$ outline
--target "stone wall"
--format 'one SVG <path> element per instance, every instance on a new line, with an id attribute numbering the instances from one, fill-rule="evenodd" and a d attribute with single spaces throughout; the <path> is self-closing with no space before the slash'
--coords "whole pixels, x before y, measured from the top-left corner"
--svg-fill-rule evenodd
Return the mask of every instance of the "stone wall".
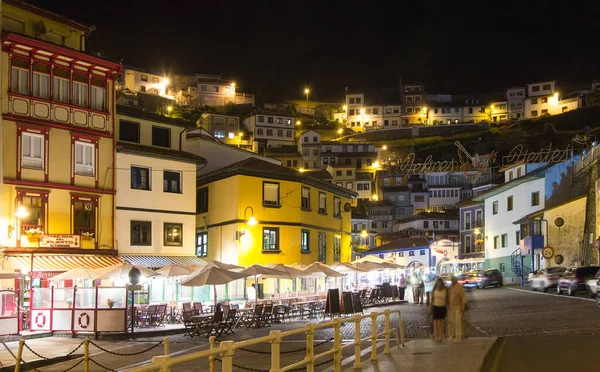
<path id="1" fill-rule="evenodd" d="M 597 205 L 597 200 L 596 183 L 600 175 L 598 162 L 595 161 L 575 174 L 573 178 L 573 188 L 572 193 L 586 193 L 587 197 L 585 209 L 585 222 L 582 234 L 584 238 L 583 261 L 583 265 L 598 264 L 598 251 L 595 247 L 594 242 L 598 234 Z"/>

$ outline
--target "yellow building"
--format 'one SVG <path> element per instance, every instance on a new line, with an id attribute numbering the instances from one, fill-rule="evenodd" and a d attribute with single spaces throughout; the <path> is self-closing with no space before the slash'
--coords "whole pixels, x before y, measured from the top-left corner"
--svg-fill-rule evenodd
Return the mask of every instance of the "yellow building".
<path id="1" fill-rule="evenodd" d="M 309 264 L 320 261 L 328 264 L 351 261 L 351 205 L 356 193 L 285 167 L 279 166 L 254 158 L 250 158 L 202 176 L 198 179 L 198 200 L 197 231 L 198 251 L 209 260 L 217 260 L 243 266 L 255 264 Z"/>
<path id="2" fill-rule="evenodd" d="M 117 262 L 114 241 L 114 115 L 115 79 L 120 70 L 121 65 L 84 53 L 85 38 L 92 30 L 88 27 L 33 6 L 17 1 L 3 1 L 3 46 L 1 63 L 2 83 L 1 88 L 2 116 L 0 127 L 2 142 L 0 164 L 0 251 L 2 255 L 2 267 L 6 269 L 33 268 L 34 272 L 54 270 L 59 271 L 82 265 L 98 267 Z"/>

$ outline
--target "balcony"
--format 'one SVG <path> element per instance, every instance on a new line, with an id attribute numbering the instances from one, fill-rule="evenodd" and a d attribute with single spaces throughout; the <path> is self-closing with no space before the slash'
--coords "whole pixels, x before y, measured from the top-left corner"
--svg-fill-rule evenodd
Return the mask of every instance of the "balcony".
<path id="1" fill-rule="evenodd" d="M 536 235 L 532 236 L 528 236 L 521 239 L 520 243 L 521 249 L 521 253 L 524 255 L 531 254 L 528 252 L 532 252 L 536 249 L 540 249 L 544 248 L 545 241 L 544 236 L 540 235 Z"/>
<path id="2" fill-rule="evenodd" d="M 14 93 L 9 93 L 8 97 L 9 113 L 14 116 L 23 117 L 35 120 L 40 120 L 54 122 L 60 124 L 71 125 L 75 127 L 107 132 L 109 129 L 109 122 L 110 114 L 106 112 L 102 112 L 87 108 L 36 97 L 32 97 Z"/>

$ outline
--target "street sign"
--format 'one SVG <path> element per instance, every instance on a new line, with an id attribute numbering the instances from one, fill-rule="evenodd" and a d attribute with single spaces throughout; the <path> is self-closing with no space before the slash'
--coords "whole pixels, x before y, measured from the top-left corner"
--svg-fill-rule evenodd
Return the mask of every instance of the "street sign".
<path id="1" fill-rule="evenodd" d="M 138 290 L 142 290 L 142 286 L 140 285 L 127 285 L 127 290 L 131 290 L 134 291 Z"/>

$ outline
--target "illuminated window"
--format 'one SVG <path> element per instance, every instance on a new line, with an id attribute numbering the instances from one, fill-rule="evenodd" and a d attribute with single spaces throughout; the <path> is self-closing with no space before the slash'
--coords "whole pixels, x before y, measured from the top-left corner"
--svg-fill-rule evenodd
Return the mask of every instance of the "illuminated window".
<path id="1" fill-rule="evenodd" d="M 55 69 L 53 79 L 53 100 L 61 102 L 68 103 L 69 101 L 69 83 L 68 76 L 67 72 L 61 69 Z"/>
<path id="2" fill-rule="evenodd" d="M 104 84 L 105 83 L 98 79 L 92 79 L 91 94 L 91 108 L 100 111 L 105 111 L 106 107 L 106 92 Z"/>
<path id="3" fill-rule="evenodd" d="M 305 252 L 309 252 L 310 250 L 310 234 L 308 230 L 302 230 L 301 233 L 301 251 Z"/>
<path id="4" fill-rule="evenodd" d="M 39 134 L 29 133 L 22 133 L 22 166 L 28 168 L 40 169 L 44 169 L 44 136 Z"/>
<path id="5" fill-rule="evenodd" d="M 164 223 L 164 244 L 168 246 L 182 246 L 182 231 L 183 225 L 174 223 Z"/>
<path id="6" fill-rule="evenodd" d="M 72 103 L 77 106 L 86 107 L 88 106 L 88 84 L 86 83 L 86 79 L 83 75 L 79 74 L 75 74 L 73 77 L 73 96 Z"/>
<path id="7" fill-rule="evenodd" d="M 29 94 L 29 66 L 25 61 L 21 59 L 16 58 L 12 59 L 11 76 L 11 90 L 12 92 L 26 95 Z"/>
<path id="8" fill-rule="evenodd" d="M 205 233 L 198 233 L 197 236 L 196 251 L 196 255 L 200 257 L 206 257 L 208 252 L 208 233 L 204 232 Z"/>
<path id="9" fill-rule="evenodd" d="M 326 203 L 327 199 L 326 197 L 326 193 L 322 192 L 319 192 L 319 205 L 318 212 L 321 214 L 326 214 L 327 212 Z"/>
<path id="10" fill-rule="evenodd" d="M 75 173 L 80 175 L 93 176 L 94 174 L 94 158 L 95 148 L 94 144 L 85 142 L 75 141 Z"/>
<path id="11" fill-rule="evenodd" d="M 279 228 L 263 228 L 263 251 L 279 251 Z"/>
<path id="12" fill-rule="evenodd" d="M 36 97 L 48 99 L 50 98 L 50 78 L 49 71 L 48 67 L 40 63 L 36 63 L 33 65 L 32 84 L 32 95 Z"/>
<path id="13" fill-rule="evenodd" d="M 73 206 L 74 214 L 73 218 L 74 234 L 79 235 L 90 236 L 94 236 L 95 230 L 95 223 L 96 219 L 95 214 L 96 206 L 94 201 L 90 200 L 84 200 L 84 198 L 73 200 Z"/>

